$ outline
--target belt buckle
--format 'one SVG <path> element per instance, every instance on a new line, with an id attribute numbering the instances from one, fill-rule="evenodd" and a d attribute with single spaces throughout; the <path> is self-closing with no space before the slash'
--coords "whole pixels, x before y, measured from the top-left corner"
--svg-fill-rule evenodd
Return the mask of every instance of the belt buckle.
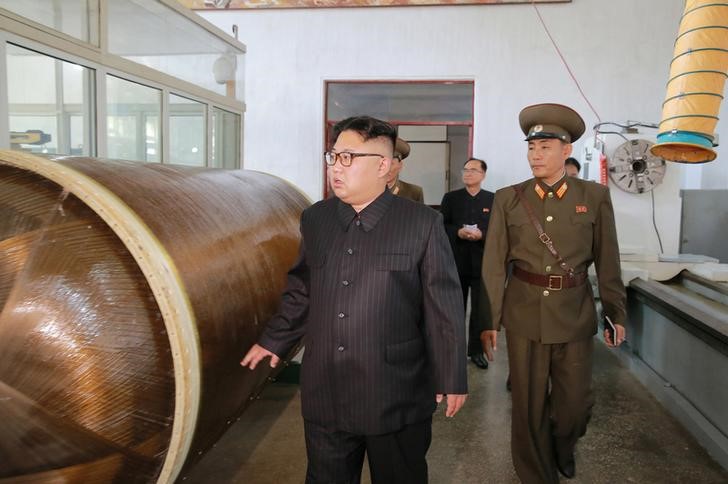
<path id="1" fill-rule="evenodd" d="M 548 284 L 547 289 L 557 291 L 562 289 L 563 287 L 563 276 L 559 275 L 549 275 L 548 278 Z M 554 281 L 558 281 L 558 285 L 554 285 Z"/>

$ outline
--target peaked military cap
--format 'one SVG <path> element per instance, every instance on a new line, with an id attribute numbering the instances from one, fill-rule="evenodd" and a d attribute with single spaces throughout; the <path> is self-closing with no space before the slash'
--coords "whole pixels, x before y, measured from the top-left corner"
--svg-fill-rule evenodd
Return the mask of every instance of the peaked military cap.
<path id="1" fill-rule="evenodd" d="M 572 143 L 581 137 L 585 130 L 585 123 L 579 114 L 567 106 L 551 103 L 545 103 L 528 106 L 519 113 L 519 125 L 526 136 L 526 140 L 556 138 L 568 143 Z"/>
<path id="2" fill-rule="evenodd" d="M 401 161 L 408 157 L 410 151 L 410 147 L 408 143 L 402 139 L 398 137 L 396 141 L 394 152 L 395 157 L 399 157 Z"/>

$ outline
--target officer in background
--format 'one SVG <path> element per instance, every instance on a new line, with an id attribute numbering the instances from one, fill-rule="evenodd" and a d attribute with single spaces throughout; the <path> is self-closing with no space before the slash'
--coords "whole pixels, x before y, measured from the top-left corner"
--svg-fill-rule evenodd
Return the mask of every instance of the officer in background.
<path id="1" fill-rule="evenodd" d="M 401 138 L 397 138 L 394 154 L 387 182 L 388 187 L 392 193 L 398 196 L 412 200 L 420 203 L 424 203 L 423 190 L 420 186 L 405 182 L 399 179 L 399 174 L 402 168 L 403 160 L 409 156 L 410 150 L 409 144 Z"/>
<path id="2" fill-rule="evenodd" d="M 478 305 L 481 299 L 481 272 L 484 244 L 490 218 L 490 211 L 493 203 L 494 193 L 480 188 L 487 171 L 486 161 L 471 157 L 463 166 L 462 173 L 464 188 L 446 193 L 441 202 L 441 211 L 445 228 L 452 248 L 463 293 L 463 306 L 467 305 L 468 294 L 470 290 L 471 304 L 468 337 L 468 355 L 473 363 L 481 369 L 488 369 L 488 363 L 484 357 L 480 337 L 482 330 L 482 321 L 478 316 Z"/>
<path id="3" fill-rule="evenodd" d="M 490 302 L 490 314 L 482 313 L 486 329 L 482 337 L 487 357 L 491 359 L 501 325 L 505 327 L 512 386 L 512 456 L 516 472 L 523 483 L 558 483 L 557 468 L 566 478 L 575 476 L 574 450 L 578 439 L 585 434 L 593 403 L 591 388 L 593 336 L 597 331 L 597 319 L 591 286 L 587 281 L 587 269 L 594 262 L 604 312 L 616 325 L 616 340 L 605 330 L 607 346 L 620 345 L 625 337 L 625 291 L 621 280 L 619 253 L 613 210 L 608 188 L 599 184 L 566 176 L 565 161 L 572 151 L 572 143 L 586 130 L 582 118 L 571 108 L 556 104 L 540 104 L 523 108 L 518 119 L 528 142 L 528 159 L 534 178 L 496 191 L 485 248 L 482 276 Z M 509 263 L 512 267 L 511 277 L 506 273 Z"/>
<path id="4" fill-rule="evenodd" d="M 566 174 L 571 177 L 579 177 L 580 170 L 581 166 L 578 160 L 572 157 L 568 157 L 565 162 L 565 166 Z"/>

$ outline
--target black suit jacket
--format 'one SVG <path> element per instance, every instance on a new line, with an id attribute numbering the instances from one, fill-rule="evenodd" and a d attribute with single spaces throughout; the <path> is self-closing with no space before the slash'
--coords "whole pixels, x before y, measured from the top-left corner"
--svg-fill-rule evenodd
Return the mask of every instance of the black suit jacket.
<path id="1" fill-rule="evenodd" d="M 464 324 L 461 290 L 452 255 L 439 214 L 428 207 L 385 192 L 357 215 L 352 207 L 335 198 L 320 201 L 303 212 L 301 219 L 302 240 L 299 257 L 290 271 L 280 310 L 268 323 L 259 344 L 277 355 L 284 356 L 303 336 L 305 347 L 301 375 L 302 414 L 305 419 L 333 429 L 365 435 L 388 433 L 430 417 L 435 409 L 435 393 L 467 394 Z"/>
<path id="2" fill-rule="evenodd" d="M 490 211 L 493 205 L 494 193 L 482 190 L 474 197 L 469 194 L 465 188 L 445 193 L 441 203 L 441 210 L 446 231 L 448 235 L 454 254 L 459 274 L 463 277 L 480 277 L 482 261 L 484 250 L 484 244 L 490 219 Z M 459 238 L 456 233 L 465 224 L 477 224 L 482 233 L 482 239 L 478 241 L 470 241 Z"/>

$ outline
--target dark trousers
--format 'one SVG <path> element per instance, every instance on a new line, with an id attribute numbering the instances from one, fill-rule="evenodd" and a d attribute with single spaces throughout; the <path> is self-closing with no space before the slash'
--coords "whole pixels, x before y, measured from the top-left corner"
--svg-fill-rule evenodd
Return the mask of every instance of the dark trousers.
<path id="1" fill-rule="evenodd" d="M 482 323 L 478 317 L 479 311 L 481 279 L 479 275 L 474 277 L 460 275 L 460 281 L 463 294 L 463 301 L 464 307 L 467 311 L 468 290 L 470 290 L 471 302 L 471 310 L 469 318 L 468 331 L 468 357 L 483 353 L 482 345 L 480 339 L 480 334 L 483 330 Z"/>
<path id="2" fill-rule="evenodd" d="M 513 462 L 517 475 L 524 484 L 559 483 L 556 466 L 557 456 L 568 457 L 573 453 L 578 439 L 585 434 L 593 403 L 591 388 L 593 338 L 561 344 L 544 344 L 524 338 L 511 332 L 507 332 L 507 344 L 511 376 L 512 398 L 512 429 L 511 446 Z"/>
<path id="3" fill-rule="evenodd" d="M 396 432 L 374 436 L 360 435 L 328 429 L 308 421 L 304 421 L 304 425 L 308 464 L 306 479 L 306 484 L 360 484 L 364 454 L 367 454 L 372 484 L 426 484 L 428 479 L 427 463 L 425 457 L 431 443 L 431 418 L 419 423 L 408 425 Z"/>

